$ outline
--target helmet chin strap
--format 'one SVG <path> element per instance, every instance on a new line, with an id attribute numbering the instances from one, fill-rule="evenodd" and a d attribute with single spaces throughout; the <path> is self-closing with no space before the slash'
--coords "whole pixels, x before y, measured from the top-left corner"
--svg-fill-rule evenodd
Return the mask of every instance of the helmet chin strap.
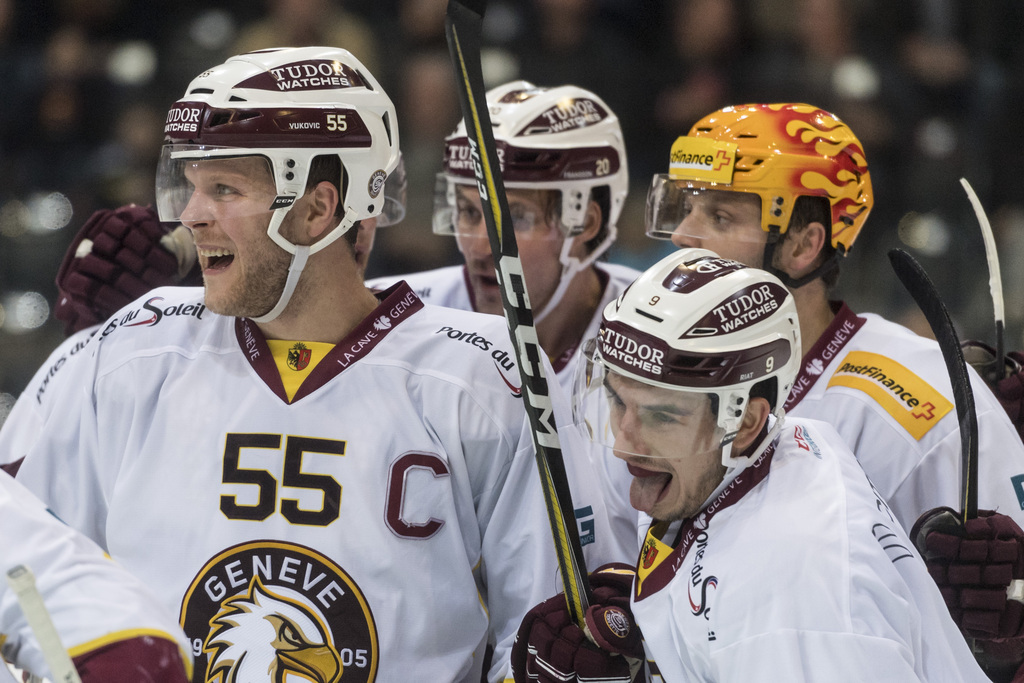
<path id="1" fill-rule="evenodd" d="M 285 309 L 290 301 L 308 259 L 310 252 L 310 246 L 296 246 L 289 267 L 287 280 L 277 303 L 269 312 L 261 316 L 251 318 L 255 323 L 267 323 L 276 319 Z"/>
<path id="2" fill-rule="evenodd" d="M 250 318 L 255 322 L 259 324 L 271 322 L 277 318 L 286 308 L 296 288 L 299 279 L 310 255 L 311 247 L 288 243 L 294 248 L 285 285 L 277 302 L 271 310 L 261 316 Z M 276 236 L 280 237 L 279 229 L 291 206 L 275 210 L 267 230 L 268 234 L 272 237 Z M 279 241 L 275 239 L 275 244 Z"/>
<path id="3" fill-rule="evenodd" d="M 559 259 L 562 265 L 562 269 L 558 285 L 549 299 L 542 308 L 534 313 L 534 324 L 539 323 L 556 308 L 564 296 L 574 276 L 594 260 L 589 257 L 583 261 L 569 255 L 575 239 L 571 236 L 563 239 Z"/>
<path id="4" fill-rule="evenodd" d="M 732 457 L 732 439 L 722 447 L 722 464 L 731 471 L 739 472 L 757 460 L 767 449 L 779 433 L 785 422 L 785 411 L 779 408 L 777 416 L 773 413 L 768 415 L 768 429 L 766 434 L 747 457 Z"/>
<path id="5" fill-rule="evenodd" d="M 576 236 L 572 230 L 568 230 L 568 236 L 563 239 L 559 259 L 563 267 L 558 285 L 552 295 L 542 309 L 534 312 L 534 324 L 539 323 L 558 306 L 575 276 L 580 272 L 591 266 L 611 245 L 614 241 L 616 234 L 614 226 L 608 225 L 608 235 L 603 242 L 582 260 L 570 255 Z"/>
<path id="6" fill-rule="evenodd" d="M 296 245 L 280 234 L 280 228 L 287 214 L 294 205 L 292 204 L 275 210 L 267 229 L 267 234 L 278 246 L 292 254 L 286 282 L 278 301 L 272 309 L 261 316 L 250 318 L 257 323 L 266 323 L 275 320 L 286 308 L 296 288 L 297 284 L 310 256 L 330 245 L 354 225 L 354 221 L 346 217 L 354 213 L 347 209 L 340 223 L 314 245 Z"/>

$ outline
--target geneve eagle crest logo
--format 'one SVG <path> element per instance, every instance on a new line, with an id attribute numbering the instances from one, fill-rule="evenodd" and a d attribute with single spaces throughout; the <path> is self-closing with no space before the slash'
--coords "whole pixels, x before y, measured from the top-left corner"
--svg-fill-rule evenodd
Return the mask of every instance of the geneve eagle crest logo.
<path id="1" fill-rule="evenodd" d="M 269 539 L 232 546 L 207 562 L 193 580 L 182 601 L 180 623 L 189 640 L 195 660 L 193 683 L 286 683 L 293 680 L 314 683 L 368 683 L 375 680 L 379 659 L 378 637 L 373 617 L 360 588 L 338 565 L 308 547 Z"/>

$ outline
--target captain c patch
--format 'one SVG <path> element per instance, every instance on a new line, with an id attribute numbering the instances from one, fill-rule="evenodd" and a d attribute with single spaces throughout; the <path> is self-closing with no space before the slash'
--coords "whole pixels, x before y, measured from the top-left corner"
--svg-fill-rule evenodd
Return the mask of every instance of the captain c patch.
<path id="1" fill-rule="evenodd" d="M 849 353 L 840 363 L 838 368 L 828 382 L 828 386 L 844 386 L 862 391 L 870 396 L 880 405 L 910 434 L 917 440 L 921 439 L 939 420 L 953 409 L 954 405 L 937 390 L 904 366 L 885 356 L 868 352 L 855 351 Z"/>

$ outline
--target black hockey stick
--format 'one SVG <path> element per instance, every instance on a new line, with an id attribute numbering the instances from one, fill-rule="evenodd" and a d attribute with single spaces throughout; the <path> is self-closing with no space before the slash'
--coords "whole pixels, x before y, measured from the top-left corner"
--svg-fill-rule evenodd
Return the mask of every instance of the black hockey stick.
<path id="1" fill-rule="evenodd" d="M 480 57 L 482 21 L 487 0 L 449 0 L 446 19 L 446 36 L 455 71 L 473 164 L 498 280 L 501 286 L 503 307 L 520 372 L 535 446 L 537 462 L 569 613 L 575 623 L 582 627 L 591 596 L 551 402 L 542 361 L 543 353 L 538 340 L 500 170 L 485 94 Z"/>
<path id="2" fill-rule="evenodd" d="M 996 336 L 995 359 L 986 376 L 987 381 L 998 382 L 1005 378 L 1007 366 L 1004 357 L 1005 352 L 1004 339 L 1005 316 L 1003 292 L 998 254 L 992 229 L 987 215 L 971 185 L 965 178 L 961 178 L 960 182 L 966 193 L 978 220 L 982 233 L 989 272 L 989 282 L 993 305 Z"/>
<path id="3" fill-rule="evenodd" d="M 961 481 L 961 524 L 977 516 L 978 425 L 973 393 L 961 346 L 948 312 L 931 280 L 917 261 L 908 253 L 899 249 L 892 249 L 888 254 L 892 266 L 896 274 L 924 314 L 938 342 L 950 377 L 961 437 L 962 470 Z"/>

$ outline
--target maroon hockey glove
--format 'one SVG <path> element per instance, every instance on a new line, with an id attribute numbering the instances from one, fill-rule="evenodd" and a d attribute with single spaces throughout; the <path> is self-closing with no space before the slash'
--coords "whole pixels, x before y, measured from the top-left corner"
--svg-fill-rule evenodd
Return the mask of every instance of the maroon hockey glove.
<path id="1" fill-rule="evenodd" d="M 1014 351 L 1006 354 L 1007 363 L 1012 369 L 1005 378 L 996 382 L 991 388 L 1014 424 L 1020 436 L 1024 441 L 1024 352 Z"/>
<path id="2" fill-rule="evenodd" d="M 138 636 L 104 645 L 75 657 L 73 663 L 83 683 L 109 683 L 113 681 L 132 681 L 138 683 L 188 683 L 182 652 L 175 643 L 168 639 L 149 636 Z"/>
<path id="3" fill-rule="evenodd" d="M 602 567 L 589 576 L 594 600 L 585 615 L 587 634 L 570 619 L 564 595 L 560 594 L 545 601 L 528 612 L 521 625 L 513 646 L 511 660 L 514 680 L 518 683 L 575 683 L 579 681 L 598 680 L 614 683 L 630 683 L 641 669 L 639 665 L 644 658 L 642 636 L 630 610 L 630 594 L 635 574 L 634 569 L 625 564 L 613 563 Z"/>
<path id="4" fill-rule="evenodd" d="M 911 536 L 925 558 L 930 573 L 938 585 L 953 618 L 965 635 L 982 640 L 1004 641 L 1024 638 L 1024 552 L 1024 532 L 1009 516 L 979 509 L 978 517 L 961 525 L 958 514 L 948 508 L 937 508 L 926 513 L 915 523 Z"/>
<path id="5" fill-rule="evenodd" d="M 995 361 L 996 350 L 986 343 L 971 340 L 962 343 L 965 358 L 985 380 L 1007 413 L 1021 438 L 1024 439 L 1024 352 L 1018 351 L 1007 352 L 1002 360 L 1002 368 Z"/>
<path id="6" fill-rule="evenodd" d="M 187 229 L 181 226 L 170 232 L 160 223 L 153 208 L 134 205 L 96 211 L 81 228 L 66 252 L 57 276 L 58 298 L 54 316 L 64 323 L 66 336 L 99 323 L 127 304 L 155 287 L 176 284 L 201 284 L 201 277 L 196 266 L 195 248 Z"/>

